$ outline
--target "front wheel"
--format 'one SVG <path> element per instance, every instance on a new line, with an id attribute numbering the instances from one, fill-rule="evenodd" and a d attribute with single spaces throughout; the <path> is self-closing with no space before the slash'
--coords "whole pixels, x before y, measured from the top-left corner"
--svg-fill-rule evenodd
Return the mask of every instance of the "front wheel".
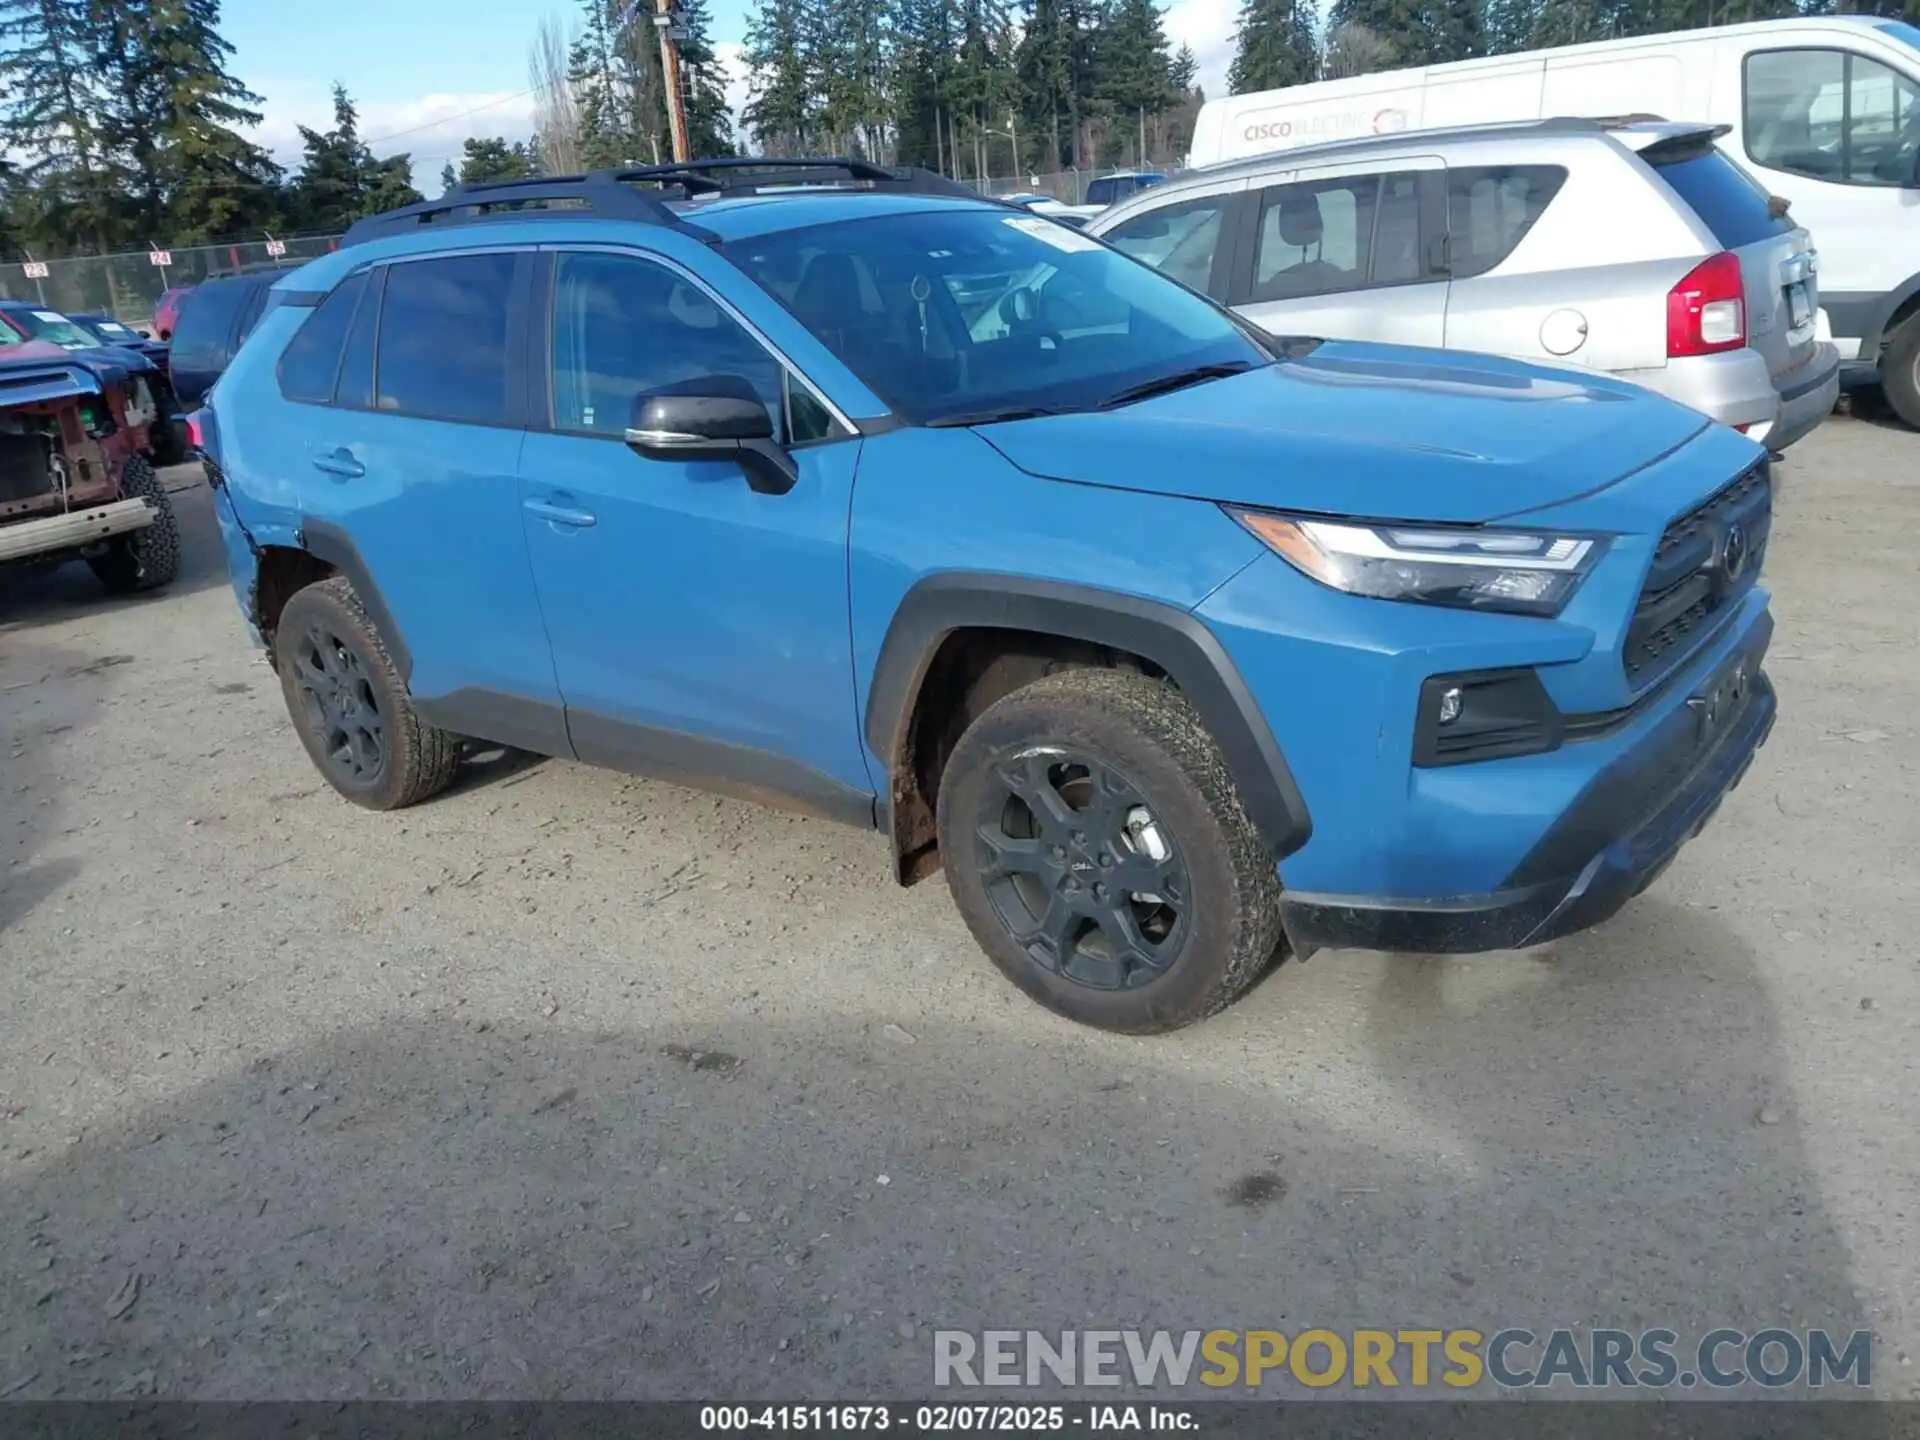
<path id="1" fill-rule="evenodd" d="M 992 704 L 965 732 L 947 764 L 938 796 L 939 844 L 951 891 L 969 929 L 997 966 L 1029 995 L 1065 1017 L 1126 1034 L 1166 1031 L 1206 1018 L 1239 997 L 1277 956 L 1283 944 L 1276 868 L 1237 798 L 1225 760 L 1194 708 L 1172 685 L 1130 672 L 1084 669 L 1048 675 Z"/>
<path id="2" fill-rule="evenodd" d="M 161 587 L 175 579 L 179 562 L 180 540 L 171 498 L 149 462 L 137 455 L 126 459 L 120 483 L 121 498 L 145 500 L 156 516 L 150 525 L 110 539 L 104 552 L 91 558 L 89 564 L 102 585 L 113 594 L 127 594 Z"/>

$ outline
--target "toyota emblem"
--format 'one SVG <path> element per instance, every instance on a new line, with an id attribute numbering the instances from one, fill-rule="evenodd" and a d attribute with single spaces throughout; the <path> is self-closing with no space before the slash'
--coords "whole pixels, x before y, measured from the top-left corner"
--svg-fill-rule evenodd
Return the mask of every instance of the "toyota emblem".
<path id="1" fill-rule="evenodd" d="M 1722 568 L 1728 583 L 1737 581 L 1743 573 L 1749 557 L 1748 542 L 1744 529 L 1738 524 L 1730 525 L 1723 540 L 1722 557 Z"/>

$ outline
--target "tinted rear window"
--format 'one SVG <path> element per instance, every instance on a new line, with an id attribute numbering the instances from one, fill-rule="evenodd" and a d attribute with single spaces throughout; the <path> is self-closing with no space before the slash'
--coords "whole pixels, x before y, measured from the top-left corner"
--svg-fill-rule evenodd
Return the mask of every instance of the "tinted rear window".
<path id="1" fill-rule="evenodd" d="M 1795 228 L 1792 220 L 1772 215 L 1768 194 L 1719 152 L 1712 150 L 1668 163 L 1654 162 L 1654 171 L 1702 219 L 1723 249 L 1735 249 L 1785 233 Z"/>
<path id="2" fill-rule="evenodd" d="M 229 358 L 226 351 L 234 320 L 242 305 L 250 296 L 249 287 L 237 282 L 213 281 L 194 287 L 183 295 L 172 339 L 170 363 L 176 369 L 219 372 Z"/>

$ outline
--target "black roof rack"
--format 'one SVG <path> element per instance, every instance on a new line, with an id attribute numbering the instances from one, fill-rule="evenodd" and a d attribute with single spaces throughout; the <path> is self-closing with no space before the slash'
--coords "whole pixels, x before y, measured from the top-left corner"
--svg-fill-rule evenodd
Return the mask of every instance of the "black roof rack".
<path id="1" fill-rule="evenodd" d="M 544 218 L 618 219 L 665 226 L 712 244 L 718 237 L 670 208 L 667 200 L 723 194 L 737 195 L 836 184 L 867 191 L 946 195 L 990 202 L 991 198 L 957 181 L 915 167 L 888 167 L 853 158 L 726 157 L 685 162 L 601 170 L 582 174 L 497 181 L 458 187 L 437 199 L 409 205 L 355 222 L 340 242 L 342 247 L 428 228 L 524 218 L 531 209 Z"/>

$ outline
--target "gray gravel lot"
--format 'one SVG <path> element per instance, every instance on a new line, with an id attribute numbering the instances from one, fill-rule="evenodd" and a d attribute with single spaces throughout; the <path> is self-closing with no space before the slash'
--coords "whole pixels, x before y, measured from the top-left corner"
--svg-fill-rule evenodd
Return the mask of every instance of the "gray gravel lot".
<path id="1" fill-rule="evenodd" d="M 1773 552 L 1781 722 L 1748 781 L 1655 888 L 1604 929 L 1539 951 L 1447 961 L 1335 952 L 1281 970 L 1226 1016 L 1168 1038 L 1133 1041 L 1077 1029 L 1027 1003 L 978 955 L 940 884 L 894 889 L 880 837 L 559 762 L 493 761 L 440 801 L 393 817 L 360 812 L 322 787 L 236 614 L 203 488 L 182 491 L 187 569 L 170 593 L 134 602 L 104 600 L 83 566 L 0 591 L 0 1396 L 879 1398 L 929 1390 L 932 1327 L 1529 1325 L 1873 1327 L 1876 1394 L 1920 1396 L 1920 646 L 1920 436 L 1837 417 L 1787 461 Z"/>

